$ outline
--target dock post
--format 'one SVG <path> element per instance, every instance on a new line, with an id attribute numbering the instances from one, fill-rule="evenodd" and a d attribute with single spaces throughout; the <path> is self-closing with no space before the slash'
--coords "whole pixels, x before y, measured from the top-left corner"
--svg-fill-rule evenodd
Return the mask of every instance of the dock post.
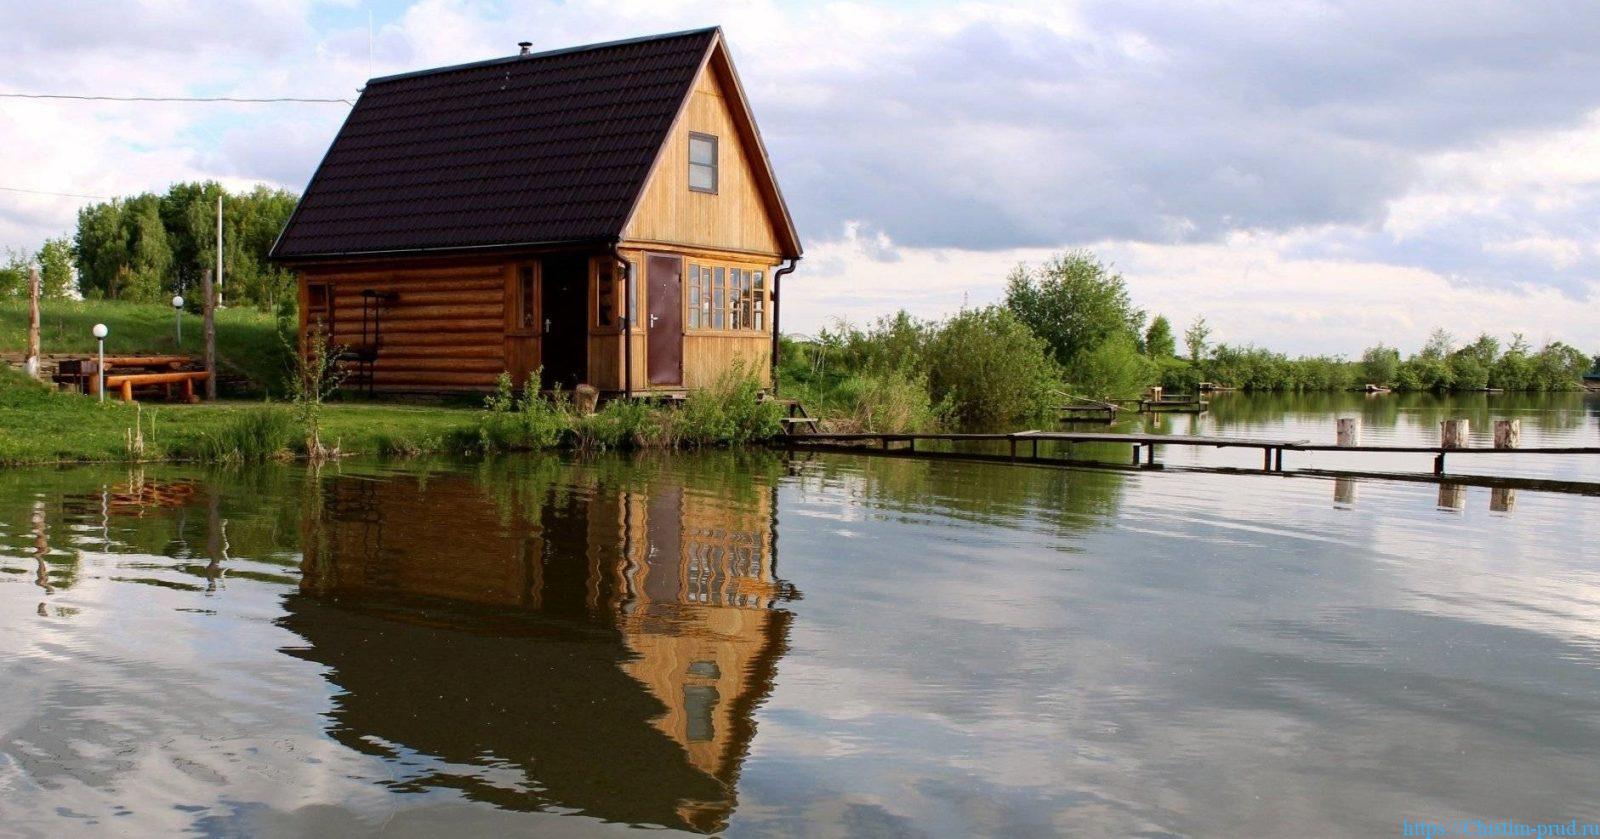
<path id="1" fill-rule="evenodd" d="M 1140 444 L 1134 443 L 1132 446 L 1132 464 L 1136 466 L 1140 463 L 1141 448 Z"/>
<path id="2" fill-rule="evenodd" d="M 1268 447 L 1263 447 L 1262 449 L 1264 458 L 1263 467 L 1263 471 L 1271 471 L 1272 463 L 1272 450 Z"/>
<path id="3" fill-rule="evenodd" d="M 1515 506 L 1516 490 L 1508 487 L 1493 487 L 1490 494 L 1490 512 L 1509 513 L 1513 511 Z"/>
<path id="4" fill-rule="evenodd" d="M 1441 447 L 1449 449 L 1467 448 L 1470 444 L 1469 437 L 1469 419 L 1450 419 L 1441 422 Z"/>
<path id="5" fill-rule="evenodd" d="M 1339 418 L 1336 423 L 1336 433 L 1337 445 L 1341 447 L 1359 446 L 1361 442 L 1361 420 L 1358 416 L 1353 418 Z"/>
<path id="6" fill-rule="evenodd" d="M 1031 460 L 1038 461 L 1038 439 L 1034 438 L 1031 442 L 1032 446 L 1031 453 Z"/>
<path id="7" fill-rule="evenodd" d="M 1520 444 L 1520 420 L 1495 420 L 1494 425 L 1494 449 L 1517 449 Z"/>
<path id="8" fill-rule="evenodd" d="M 1150 443 L 1145 446 L 1146 457 L 1145 462 L 1147 467 L 1152 467 L 1155 465 L 1154 454 L 1154 443 Z"/>

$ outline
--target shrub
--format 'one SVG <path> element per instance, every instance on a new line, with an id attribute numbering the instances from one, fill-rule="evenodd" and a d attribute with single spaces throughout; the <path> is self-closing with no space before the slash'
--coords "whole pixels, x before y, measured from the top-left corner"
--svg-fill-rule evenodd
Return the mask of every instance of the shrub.
<path id="1" fill-rule="evenodd" d="M 496 389 L 485 400 L 485 410 L 480 414 L 476 447 L 481 452 L 543 449 L 556 446 L 571 426 L 571 418 L 559 401 L 547 400 L 536 391 L 541 371 L 535 371 L 530 377 L 521 394 L 517 394 L 508 374 L 502 373 L 496 383 Z"/>
<path id="2" fill-rule="evenodd" d="M 902 370 L 886 370 L 878 373 L 865 373 L 848 381 L 840 392 L 847 405 L 843 415 L 833 423 L 840 430 L 885 432 L 893 433 L 930 431 L 938 427 L 947 406 L 943 403 L 937 406 L 931 403 L 926 374 L 912 373 Z"/>
<path id="3" fill-rule="evenodd" d="M 760 382 L 741 361 L 726 371 L 709 387 L 691 392 L 677 413 L 674 434 L 679 441 L 693 445 L 738 444 L 775 437 L 781 433 L 783 410 L 778 402 L 757 399 L 761 389 Z"/>
<path id="4" fill-rule="evenodd" d="M 1060 401 L 1061 378 L 1044 342 L 1007 310 L 999 307 L 963 310 L 932 329 L 926 345 L 923 362 L 932 402 L 945 404 L 951 418 L 962 426 L 996 428 L 1049 416 Z"/>
<path id="5" fill-rule="evenodd" d="M 1130 336 L 1118 333 L 1111 336 L 1095 348 L 1080 353 L 1066 370 L 1069 387 L 1074 395 L 1102 398 L 1137 396 L 1150 382 L 1157 380 L 1157 365 L 1139 351 Z"/>

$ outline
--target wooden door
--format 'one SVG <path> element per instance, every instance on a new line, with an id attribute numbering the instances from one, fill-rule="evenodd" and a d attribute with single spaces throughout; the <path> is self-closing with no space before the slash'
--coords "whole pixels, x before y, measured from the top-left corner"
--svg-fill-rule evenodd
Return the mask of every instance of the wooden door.
<path id="1" fill-rule="evenodd" d="M 647 343 L 648 377 L 650 385 L 681 385 L 683 380 L 682 272 L 683 264 L 681 257 L 651 253 L 647 259 Z"/>
<path id="2" fill-rule="evenodd" d="M 524 263 L 511 266 L 506 275 L 505 296 L 505 368 L 516 387 L 520 388 L 528 379 L 535 368 L 539 366 L 538 325 L 539 311 L 537 291 L 538 263 Z"/>

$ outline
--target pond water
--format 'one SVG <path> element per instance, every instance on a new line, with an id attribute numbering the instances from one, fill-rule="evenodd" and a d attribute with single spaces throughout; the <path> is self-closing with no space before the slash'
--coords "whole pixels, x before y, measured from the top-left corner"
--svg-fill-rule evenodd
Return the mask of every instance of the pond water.
<path id="1" fill-rule="evenodd" d="M 213 835 L 589 834 L 647 827 L 744 835 L 1395 835 L 1402 820 L 1600 821 L 1600 558 L 1593 496 L 1518 490 L 1511 502 L 1470 486 L 1445 505 L 1436 484 L 1328 478 L 1069 469 L 760 451 L 592 458 L 524 457 L 477 464 L 422 461 L 210 470 L 181 466 L 0 471 L 0 833 L 32 836 L 189 831 Z M 1331 437 L 1332 418 L 1351 406 L 1229 396 L 1206 418 L 1166 417 L 1170 430 Z M 1524 420 L 1524 444 L 1596 445 L 1595 403 L 1557 396 L 1489 407 L 1479 426 L 1513 408 Z M 1392 411 L 1360 400 L 1369 439 L 1425 439 L 1436 412 L 1466 413 L 1476 401 L 1431 406 L 1397 399 Z"/>

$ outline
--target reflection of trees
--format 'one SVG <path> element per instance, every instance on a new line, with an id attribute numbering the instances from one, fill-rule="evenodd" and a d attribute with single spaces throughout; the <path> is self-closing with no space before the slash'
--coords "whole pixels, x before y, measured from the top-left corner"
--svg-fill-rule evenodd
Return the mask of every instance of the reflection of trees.
<path id="1" fill-rule="evenodd" d="M 1216 394 L 1212 399 L 1207 421 L 1224 430 L 1281 423 L 1286 417 L 1327 423 L 1331 430 L 1333 418 L 1342 415 L 1360 415 L 1365 426 L 1376 428 L 1415 427 L 1423 434 L 1434 433 L 1443 419 L 1469 418 L 1474 429 L 1487 430 L 1495 419 L 1522 418 L 1525 427 L 1553 431 L 1582 428 L 1597 404 L 1580 393 L 1532 393 L 1528 392 L 1443 394 L 1425 393 L 1395 393 L 1371 396 L 1359 393 L 1241 393 Z"/>
<path id="2" fill-rule="evenodd" d="M 942 516 L 983 524 L 1011 525 L 1024 520 L 1050 522 L 1063 529 L 1078 530 L 1114 518 L 1120 506 L 1127 474 L 1105 469 L 1074 469 L 902 458 L 828 456 L 809 458 L 802 453 L 795 462 L 801 487 L 817 482 L 833 484 L 857 474 L 862 477 L 858 491 L 870 497 L 874 507 L 889 511 L 914 512 L 936 508 Z M 1126 446 L 1078 444 L 1072 453 L 1074 458 L 1113 461 L 1127 457 Z M 1064 457 L 1067 452 L 1041 447 L 1041 456 Z M 976 446 L 964 444 L 965 449 L 977 450 Z"/>
<path id="3" fill-rule="evenodd" d="M 184 589 L 213 590 L 223 575 L 280 583 L 292 582 L 292 578 L 276 569 L 294 565 L 293 540 L 298 512 L 293 506 L 262 502 L 285 495 L 280 488 L 289 469 L 235 470 L 208 473 L 176 467 L 134 467 L 57 470 L 7 470 L 0 473 L 0 519 L 4 532 L 28 536 L 28 545 L 6 543 L 6 554 L 33 556 L 40 582 L 54 590 L 72 589 L 80 576 L 84 550 L 130 557 L 118 563 L 129 581 Z M 233 554 L 252 557 L 247 566 L 228 568 L 224 560 L 230 547 Z M 199 578 L 195 584 L 178 582 L 166 571 Z M 48 546 L 41 554 L 38 542 L 41 531 Z"/>
<path id="4" fill-rule="evenodd" d="M 448 787 L 506 808 L 568 807 L 613 820 L 708 830 L 720 829 L 732 808 L 738 770 L 753 735 L 752 709 L 769 693 L 790 617 L 774 606 L 793 593 L 775 576 L 773 489 L 734 460 L 696 457 L 692 469 L 678 471 L 672 458 L 612 458 L 565 463 L 546 457 L 487 462 L 469 473 L 329 477 L 304 496 L 302 595 L 290 599 L 284 625 L 308 641 L 296 655 L 330 666 L 329 679 L 345 691 L 331 715 L 333 736 L 355 749 L 388 757 L 402 752 L 418 769 L 399 781 L 402 787 Z"/>

